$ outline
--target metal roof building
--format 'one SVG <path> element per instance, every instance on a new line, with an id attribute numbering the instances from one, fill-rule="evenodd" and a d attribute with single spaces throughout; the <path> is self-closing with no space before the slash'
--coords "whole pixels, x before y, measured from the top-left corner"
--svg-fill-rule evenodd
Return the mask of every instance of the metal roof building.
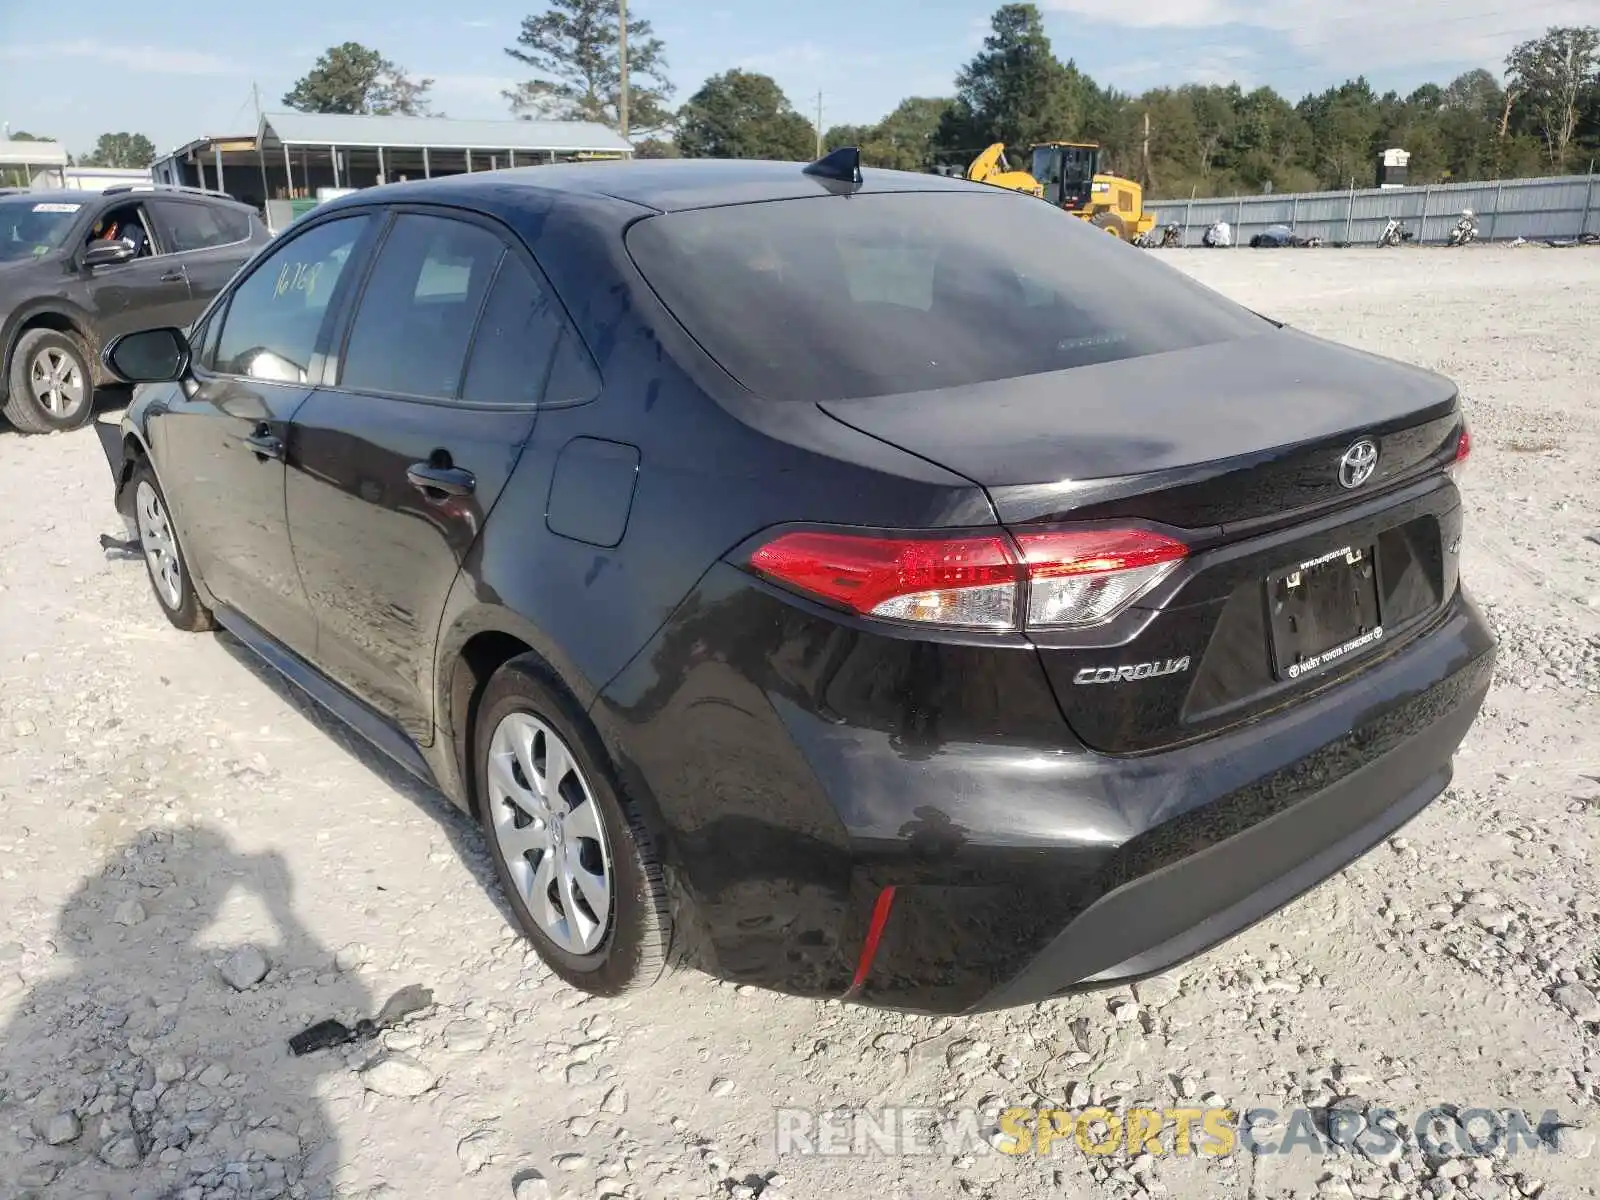
<path id="1" fill-rule="evenodd" d="M 40 186 L 60 186 L 64 181 L 64 172 L 68 164 L 67 150 L 58 143 L 41 141 L 6 141 L 0 141 L 0 185 L 28 186 L 41 176 Z"/>
<path id="2" fill-rule="evenodd" d="M 273 112 L 262 115 L 255 137 L 201 138 L 157 159 L 152 168 L 155 181 L 216 189 L 269 210 L 292 203 L 297 211 L 332 193 L 394 181 L 554 162 L 633 156 L 633 146 L 610 128 L 596 123 L 518 120 L 458 120 L 446 118 Z"/>

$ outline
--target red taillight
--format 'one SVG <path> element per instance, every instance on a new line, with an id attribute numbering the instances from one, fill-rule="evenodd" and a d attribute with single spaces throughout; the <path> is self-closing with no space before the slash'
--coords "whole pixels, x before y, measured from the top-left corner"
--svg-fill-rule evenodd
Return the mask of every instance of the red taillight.
<path id="1" fill-rule="evenodd" d="M 1458 440 L 1454 459 L 1447 469 L 1447 473 L 1457 480 L 1466 466 L 1472 449 L 1472 441 L 1469 427 L 1463 424 Z"/>
<path id="2" fill-rule="evenodd" d="M 754 570 L 787 586 L 867 616 L 950 627 L 999 629 L 1080 627 L 1110 620 L 1163 579 L 1187 553 L 1185 545 L 1157 532 L 1124 529 L 1026 533 L 1012 540 L 1001 534 L 942 538 L 911 538 L 824 531 L 785 532 L 756 551 L 749 563 Z"/>
<path id="3" fill-rule="evenodd" d="M 792 587 L 866 615 L 957 626 L 999 628 L 1014 628 L 1017 586 L 1023 573 L 1004 537 L 996 535 L 950 539 L 899 538 L 828 532 L 791 532 L 763 545 L 751 559 L 752 568 Z"/>

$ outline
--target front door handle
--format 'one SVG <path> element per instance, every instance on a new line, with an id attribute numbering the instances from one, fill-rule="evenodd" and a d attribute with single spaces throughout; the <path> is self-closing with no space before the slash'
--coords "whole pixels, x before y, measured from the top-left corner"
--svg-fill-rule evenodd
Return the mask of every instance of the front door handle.
<path id="1" fill-rule="evenodd" d="M 469 495 L 476 489 L 476 478 L 471 472 L 461 468 L 424 462 L 411 465 L 407 472 L 409 483 L 430 499 L 435 499 L 439 496 L 459 497 Z"/>
<path id="2" fill-rule="evenodd" d="M 168 271 L 160 276 L 160 282 L 180 282 L 186 279 L 185 272 L 180 268 L 176 268 Z"/>
<path id="3" fill-rule="evenodd" d="M 267 425 L 261 425 L 249 436 L 243 441 L 260 460 L 273 459 L 281 461 L 285 458 L 285 447 L 281 439 L 272 433 Z"/>

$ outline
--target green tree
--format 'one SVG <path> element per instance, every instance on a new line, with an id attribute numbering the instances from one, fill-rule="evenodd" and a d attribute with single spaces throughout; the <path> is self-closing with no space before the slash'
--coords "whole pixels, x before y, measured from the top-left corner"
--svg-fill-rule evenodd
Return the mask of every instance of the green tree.
<path id="1" fill-rule="evenodd" d="M 875 125 L 842 125 L 829 128 L 823 140 L 828 150 L 850 145 L 860 147 L 864 165 L 888 169 L 922 172 L 929 170 L 934 162 L 934 139 L 949 101 L 941 98 L 911 97 L 901 102 L 894 110 Z"/>
<path id="2" fill-rule="evenodd" d="M 677 142 L 683 158 L 730 158 L 811 161 L 815 152 L 815 131 L 811 123 L 794 109 L 774 79 L 763 74 L 734 69 L 708 79 L 679 112 Z"/>
<path id="3" fill-rule="evenodd" d="M 504 93 L 514 112 L 521 116 L 593 121 L 620 128 L 621 69 L 619 39 L 620 9 L 618 0 L 549 0 L 546 12 L 525 17 L 516 45 L 505 52 L 539 76 Z M 668 78 L 664 46 L 648 20 L 628 18 L 629 136 L 645 134 L 670 126 L 673 117 L 668 105 L 675 89 Z"/>
<path id="4" fill-rule="evenodd" d="M 1019 151 L 1036 142 L 1074 138 L 1087 117 L 1092 97 L 1084 85 L 1085 77 L 1063 65 L 1054 54 L 1037 6 L 1031 3 L 1006 4 L 995 12 L 983 48 L 958 75 L 956 97 L 943 115 L 935 140 L 937 149 L 944 154 L 974 156 L 989 144 L 1000 141 Z"/>
<path id="5" fill-rule="evenodd" d="M 1460 74 L 1442 91 L 1437 116 L 1438 128 L 1445 160 L 1445 178 L 1452 180 L 1483 178 L 1496 173 L 1498 158 L 1498 125 L 1505 101 L 1505 93 L 1492 73 L 1480 68 Z"/>
<path id="6" fill-rule="evenodd" d="M 347 42 L 328 49 L 283 98 L 283 104 L 298 111 L 338 114 L 431 116 L 428 95 L 433 79 L 414 80 L 402 69 L 375 50 L 355 42 Z"/>
<path id="7" fill-rule="evenodd" d="M 118 132 L 101 134 L 93 150 L 80 160 L 81 165 L 86 166 L 128 169 L 140 169 L 149 167 L 156 157 L 156 148 L 146 135 Z"/>
<path id="8" fill-rule="evenodd" d="M 1542 138 L 1550 163 L 1558 169 L 1564 167 L 1583 109 L 1600 82 L 1600 28 L 1590 27 L 1551 27 L 1542 38 L 1529 40 L 1516 46 L 1506 59 L 1506 79 L 1531 117 L 1532 129 Z"/>
<path id="9" fill-rule="evenodd" d="M 652 136 L 645 138 L 636 144 L 635 157 L 639 159 L 669 159 L 682 157 L 676 143 L 670 140 Z"/>

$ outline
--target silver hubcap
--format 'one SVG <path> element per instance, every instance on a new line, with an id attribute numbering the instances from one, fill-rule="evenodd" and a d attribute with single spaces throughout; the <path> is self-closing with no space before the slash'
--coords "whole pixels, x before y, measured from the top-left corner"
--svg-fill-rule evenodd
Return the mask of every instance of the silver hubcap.
<path id="1" fill-rule="evenodd" d="M 182 599 L 182 577 L 176 542 L 171 525 L 157 492 L 147 481 L 141 481 L 136 488 L 135 503 L 140 538 L 151 580 L 160 597 L 170 610 L 179 609 Z"/>
<path id="2" fill-rule="evenodd" d="M 529 713 L 512 713 L 499 724 L 490 742 L 488 769 L 489 796 L 495 836 L 519 896 L 543 932 L 560 947 L 576 955 L 594 952 L 605 939 L 612 902 L 612 862 L 602 820 L 590 788 L 566 744 L 547 724 Z"/>
<path id="3" fill-rule="evenodd" d="M 46 348 L 34 357 L 29 374 L 30 384 L 35 398 L 46 411 L 58 418 L 70 417 L 81 408 L 87 396 L 83 374 L 75 360 L 65 352 L 56 348 Z"/>

